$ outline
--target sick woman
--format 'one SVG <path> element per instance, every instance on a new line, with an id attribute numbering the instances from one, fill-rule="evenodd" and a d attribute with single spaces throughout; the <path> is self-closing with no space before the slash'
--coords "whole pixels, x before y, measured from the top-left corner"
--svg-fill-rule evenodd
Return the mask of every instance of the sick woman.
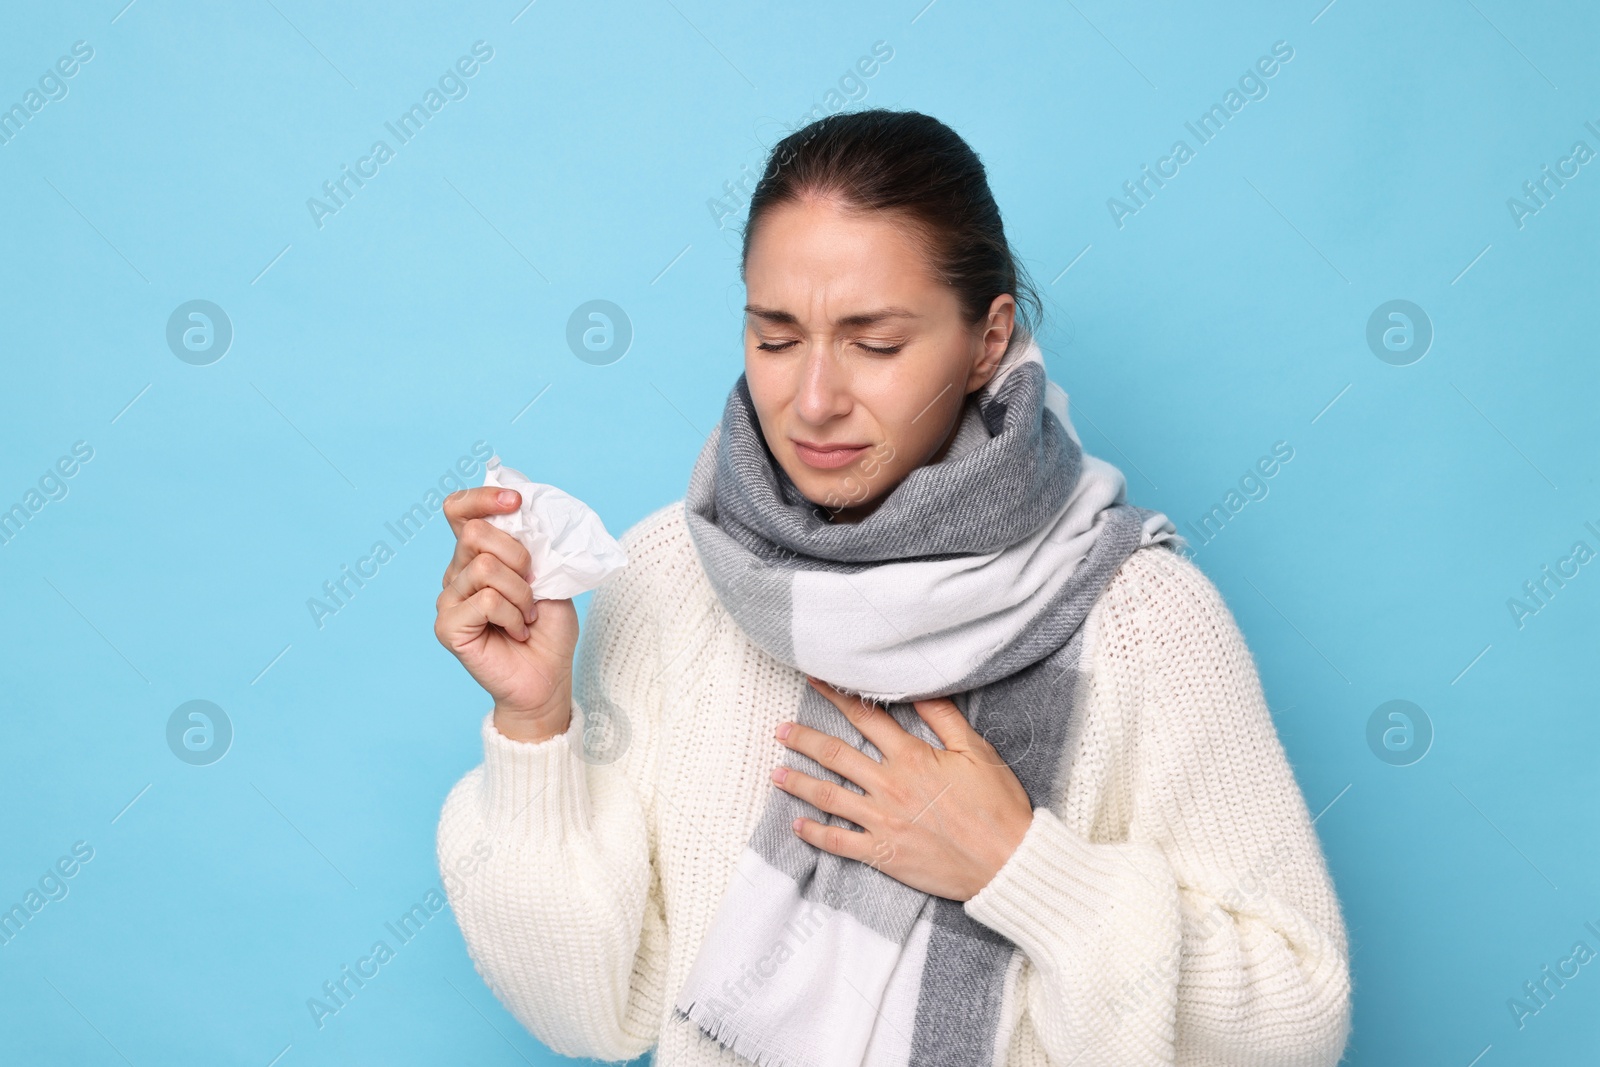
<path id="1" fill-rule="evenodd" d="M 743 367 L 677 501 L 643 518 L 620 538 L 630 562 L 596 589 L 581 629 L 571 600 L 533 600 L 530 553 L 486 519 L 518 508 L 518 493 L 485 486 L 456 493 L 445 504 L 457 541 L 437 604 L 436 634 L 493 701 L 481 722 L 483 760 L 449 792 L 438 828 L 438 854 L 451 904 L 477 969 L 506 1008 L 548 1048 L 567 1056 L 623 1061 L 652 1051 L 658 1067 L 1104 1067 L 1330 1067 L 1341 1059 L 1351 1022 L 1346 927 L 1311 818 L 1274 727 L 1251 654 L 1226 604 L 1164 514 L 1130 504 L 1121 471 L 1084 450 L 1038 344 L 1041 304 L 1012 253 L 980 159 L 950 127 L 920 112 L 869 110 L 823 117 L 776 144 L 751 199 L 743 237 Z"/>

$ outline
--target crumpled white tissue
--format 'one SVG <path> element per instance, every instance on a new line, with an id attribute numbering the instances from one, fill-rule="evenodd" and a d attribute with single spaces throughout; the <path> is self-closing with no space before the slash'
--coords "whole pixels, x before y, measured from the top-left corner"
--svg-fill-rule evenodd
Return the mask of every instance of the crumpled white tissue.
<path id="1" fill-rule="evenodd" d="M 552 486 L 533 482 L 522 473 L 501 463 L 497 454 L 487 461 L 484 485 L 511 489 L 521 493 L 522 501 L 518 511 L 487 516 L 487 521 L 516 538 L 531 553 L 533 580 L 531 584 L 535 599 L 567 599 L 598 586 L 607 577 L 627 564 L 627 554 L 608 532 L 599 516 L 583 502 Z"/>

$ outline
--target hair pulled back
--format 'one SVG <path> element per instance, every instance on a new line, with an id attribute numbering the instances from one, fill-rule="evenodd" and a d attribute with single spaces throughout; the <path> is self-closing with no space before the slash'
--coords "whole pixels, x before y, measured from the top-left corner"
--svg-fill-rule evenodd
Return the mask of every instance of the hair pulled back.
<path id="1" fill-rule="evenodd" d="M 1012 335 L 1013 346 L 1038 330 L 1043 306 L 1026 272 L 1013 254 L 981 160 L 965 141 L 947 125 L 921 112 L 872 109 L 828 115 L 786 136 L 773 149 L 750 201 L 741 254 L 741 277 L 748 259 L 752 237 L 771 208 L 811 197 L 834 198 L 854 211 L 895 213 L 910 222 L 936 276 L 955 291 L 968 326 L 982 321 L 996 296 L 1010 293 L 1017 302 L 1017 326 Z"/>

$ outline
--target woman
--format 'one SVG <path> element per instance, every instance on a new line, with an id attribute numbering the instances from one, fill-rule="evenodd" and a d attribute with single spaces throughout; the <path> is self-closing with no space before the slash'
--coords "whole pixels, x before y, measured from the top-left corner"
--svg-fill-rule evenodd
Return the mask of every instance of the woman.
<path id="1" fill-rule="evenodd" d="M 1350 1026 L 1346 929 L 1306 808 L 1271 723 L 1251 657 L 1219 592 L 1180 552 L 1166 516 L 1127 504 L 1121 473 L 1083 452 L 1032 338 L 1038 302 L 1013 260 L 981 163 L 957 134 L 925 115 L 874 110 L 823 118 L 779 143 L 751 200 L 742 261 L 747 297 L 743 372 L 699 457 L 685 498 L 643 519 L 621 538 L 632 562 L 595 592 L 574 673 L 578 626 L 571 601 L 532 601 L 528 552 L 484 519 L 517 507 L 516 495 L 481 487 L 452 495 L 445 508 L 459 541 L 445 574 L 435 633 L 495 700 L 481 727 L 486 756 L 445 801 L 437 842 L 450 900 L 480 974 L 528 1029 L 557 1053 L 617 1060 L 657 1047 L 657 1064 L 901 1065 L 1336 1064 Z"/>

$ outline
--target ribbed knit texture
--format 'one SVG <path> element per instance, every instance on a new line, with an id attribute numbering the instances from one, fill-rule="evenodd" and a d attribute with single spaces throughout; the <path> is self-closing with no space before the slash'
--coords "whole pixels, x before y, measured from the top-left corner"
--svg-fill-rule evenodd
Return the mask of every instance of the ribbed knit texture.
<path id="1" fill-rule="evenodd" d="M 1350 1024 L 1346 928 L 1306 807 L 1271 722 L 1250 653 L 1216 588 L 1191 562 L 1170 552 L 1144 551 L 1123 565 L 1085 622 L 1083 713 L 1067 746 L 1064 793 L 1041 809 L 1013 857 L 965 908 L 970 916 L 1010 938 L 1026 953 L 1004 1067 L 1180 1064 L 1201 1067 L 1332 1066 L 1342 1055 Z M 634 1059 L 655 1045 L 658 1067 L 749 1066 L 671 1013 L 671 1006 L 759 815 L 784 750 L 772 731 L 793 717 L 804 678 L 752 644 L 721 609 L 698 563 L 678 501 L 641 520 L 620 539 L 632 562 L 595 594 L 585 621 L 574 721 L 568 732 L 535 745 L 508 740 L 483 718 L 484 762 L 458 782 L 443 806 L 437 842 L 449 899 L 479 972 L 504 1005 L 556 1053 L 606 1060 Z M 583 694 L 599 687 L 625 723 L 626 744 L 610 763 L 583 760 Z"/>

